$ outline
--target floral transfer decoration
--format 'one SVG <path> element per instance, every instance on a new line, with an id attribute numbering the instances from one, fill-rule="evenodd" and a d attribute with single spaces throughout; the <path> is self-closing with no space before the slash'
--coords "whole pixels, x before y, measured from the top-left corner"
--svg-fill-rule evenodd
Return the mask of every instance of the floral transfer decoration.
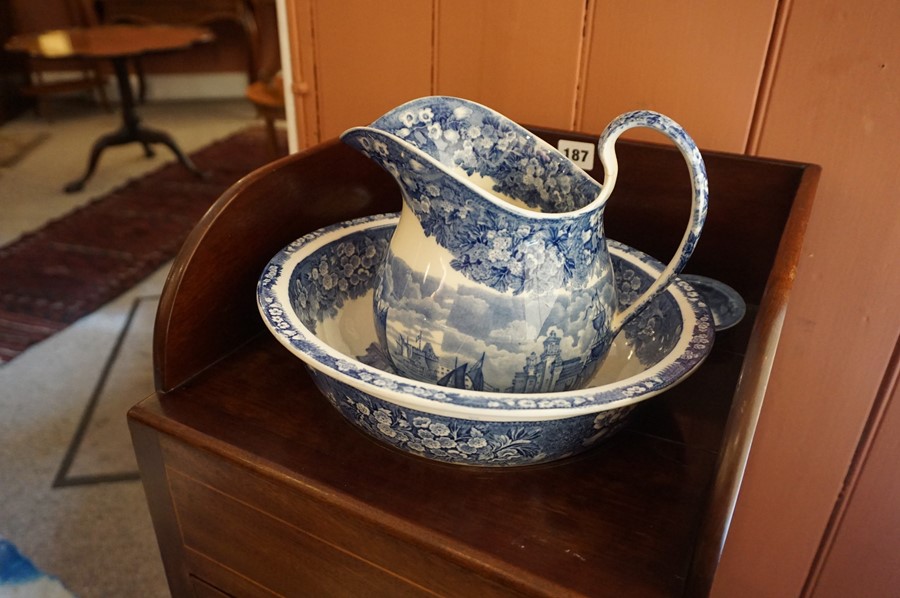
<path id="1" fill-rule="evenodd" d="M 457 167 L 470 176 L 475 175 L 491 179 L 494 192 L 519 201 L 532 208 L 549 213 L 562 213 L 582 208 L 596 199 L 601 186 L 570 161 L 559 154 L 527 130 L 499 114 L 475 103 L 448 97 L 416 99 L 372 123 L 372 127 L 396 136 L 429 155 L 446 166 Z M 382 154 L 385 148 L 375 147 Z"/>
<path id="2" fill-rule="evenodd" d="M 426 234 L 455 256 L 450 265 L 472 281 L 497 290 L 515 294 L 590 286 L 602 273 L 606 247 L 602 229 L 602 212 L 595 209 L 573 217 L 569 212 L 586 206 L 598 198 L 601 186 L 577 166 L 519 126 L 478 105 L 453 99 L 440 98 L 435 102 L 416 101 L 376 121 L 371 127 L 351 129 L 341 138 L 383 167 L 397 179 L 405 200 Z M 499 209 L 490 199 L 473 192 L 471 179 L 451 175 L 459 171 L 485 178 L 493 191 L 514 203 L 557 217 L 538 221 L 513 209 Z"/>
<path id="3" fill-rule="evenodd" d="M 317 322 L 335 316 L 346 301 L 359 297 L 370 290 L 375 271 L 383 262 L 389 243 L 391 231 L 382 230 L 377 233 L 366 231 L 347 236 L 336 246 L 330 246 L 319 250 L 301 263 L 292 275 L 289 293 L 291 306 L 309 329 L 315 332 Z M 262 280 L 271 280 L 279 274 L 278 266 L 270 265 Z"/>
<path id="4" fill-rule="evenodd" d="M 595 415 L 591 414 L 555 420 L 531 422 L 500 422 L 476 421 L 438 415 L 400 407 L 372 396 L 317 372 L 313 372 L 314 381 L 329 400 L 345 417 L 376 439 L 412 454 L 450 463 L 495 466 L 526 465 L 560 458 L 588 447 L 609 436 L 621 427 L 632 410 L 631 406 L 608 410 Z"/>
<path id="5" fill-rule="evenodd" d="M 274 334 L 299 355 L 307 359 L 312 368 L 337 373 L 363 388 L 382 388 L 401 394 L 437 402 L 469 407 L 503 410 L 530 409 L 590 409 L 662 391 L 699 366 L 711 350 L 714 337 L 714 327 L 711 315 L 703 297 L 686 282 L 676 280 L 677 293 L 687 301 L 694 320 L 692 326 L 681 335 L 691 334 L 684 351 L 667 356 L 663 362 L 644 362 L 649 351 L 643 351 L 637 355 L 653 373 L 642 377 L 633 384 L 623 381 L 577 392 L 553 393 L 524 396 L 477 393 L 411 381 L 363 362 L 367 359 L 344 355 L 329 348 L 296 316 L 289 315 L 290 305 L 285 306 L 276 293 L 275 288 L 283 276 L 286 263 L 291 269 L 297 260 L 295 254 L 324 237 L 328 239 L 322 248 L 333 247 L 344 229 L 364 226 L 367 234 L 389 237 L 396 226 L 397 214 L 368 217 L 328 227 L 309 234 L 291 244 L 273 258 L 262 274 L 257 288 L 257 299 L 261 314 Z M 640 263 L 657 270 L 661 267 L 658 262 L 619 243 L 610 240 L 614 266 L 619 260 L 637 271 Z M 336 293 L 331 304 L 325 303 L 321 314 L 331 313 L 331 307 L 348 300 L 349 294 Z M 625 334 L 635 334 L 632 322 L 624 328 Z"/>

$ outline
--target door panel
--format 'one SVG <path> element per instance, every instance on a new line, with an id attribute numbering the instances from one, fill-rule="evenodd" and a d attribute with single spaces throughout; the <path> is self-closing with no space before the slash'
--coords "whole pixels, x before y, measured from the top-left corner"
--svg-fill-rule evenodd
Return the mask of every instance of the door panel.
<path id="1" fill-rule="evenodd" d="M 576 90 L 582 42 L 582 31 L 586 12 L 584 0 L 561 0 L 553 3 L 522 0 L 487 2 L 480 0 L 456 0 L 439 3 L 438 28 L 436 39 L 436 90 L 438 94 L 458 96 L 482 103 L 518 122 L 571 130 L 574 125 Z"/>
<path id="2" fill-rule="evenodd" d="M 340 2 L 322 1 L 314 2 L 312 13 L 320 142 L 336 137 L 348 127 L 367 124 L 397 105 L 416 97 L 429 95 L 431 88 L 433 3 L 420 0 L 395 0 L 391 2 L 374 2 L 370 0 L 341 0 Z"/>
<path id="3" fill-rule="evenodd" d="M 717 574 L 714 595 L 731 597 L 744 595 L 799 596 L 819 555 L 823 534 L 844 492 L 848 472 L 900 332 L 900 274 L 897 267 L 900 250 L 900 204 L 895 200 L 900 181 L 896 153 L 900 130 L 898 104 L 900 48 L 895 39 L 900 22 L 900 4 L 878 0 L 863 0 L 851 6 L 840 0 L 793 0 L 765 114 L 761 116 L 758 154 L 821 164 L 823 170 L 784 327 L 735 512 Z M 884 479 L 886 493 L 896 492 L 895 481 Z"/>
<path id="4" fill-rule="evenodd" d="M 594 3 L 589 34 L 589 51 L 585 68 L 584 97 L 576 124 L 578 131 L 598 132 L 619 113 L 636 109 L 653 109 L 664 113 L 678 121 L 691 135 L 701 148 L 738 152 L 744 151 L 755 107 L 757 92 L 764 68 L 777 0 L 744 1 L 692 0 L 688 2 L 599 0 Z M 629 133 L 630 138 L 659 141 L 661 137 L 649 131 Z"/>

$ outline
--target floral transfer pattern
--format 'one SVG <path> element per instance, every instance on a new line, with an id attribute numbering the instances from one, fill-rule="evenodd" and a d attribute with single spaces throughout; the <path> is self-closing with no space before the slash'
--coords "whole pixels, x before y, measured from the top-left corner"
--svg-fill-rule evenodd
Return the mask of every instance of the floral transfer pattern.
<path id="1" fill-rule="evenodd" d="M 703 276 L 695 275 L 685 275 L 684 280 L 690 283 L 704 298 L 711 310 L 715 327 L 717 332 L 731 328 L 741 321 L 746 312 L 746 303 L 739 293 L 734 289 L 720 281 Z"/>
<path id="2" fill-rule="evenodd" d="M 597 142 L 602 155 L 622 133 L 630 128 L 641 127 L 649 128 L 661 132 L 672 140 L 681 152 L 691 173 L 692 199 L 692 209 L 691 220 L 681 245 L 677 253 L 674 271 L 679 272 L 684 268 L 698 241 L 708 213 L 708 199 L 709 193 L 707 171 L 700 151 L 695 142 L 680 125 L 665 115 L 650 110 L 637 110 L 620 115 L 607 126 Z M 615 154 L 611 151 L 607 158 L 615 163 Z"/>
<path id="3" fill-rule="evenodd" d="M 558 459 L 584 450 L 621 428 L 632 406 L 557 420 L 530 422 L 501 422 L 479 421 L 448 417 L 400 407 L 370 395 L 314 371 L 313 378 L 319 388 L 344 417 L 378 440 L 410 453 L 450 463 L 490 466 L 527 465 Z"/>
<path id="4" fill-rule="evenodd" d="M 604 131 L 597 143 L 605 174 L 605 189 L 570 160 L 514 122 L 487 108 L 460 98 L 434 97 L 417 99 L 389 112 L 369 126 L 349 129 L 341 139 L 386 169 L 400 185 L 405 207 L 388 258 L 388 267 L 404 261 L 418 280 L 448 265 L 473 285 L 465 285 L 455 276 L 444 279 L 461 294 L 481 298 L 481 289 L 494 292 L 485 302 L 466 307 L 467 319 L 458 308 L 447 317 L 431 317 L 435 306 L 401 284 L 388 294 L 382 284 L 376 285 L 376 306 L 379 338 L 393 359 L 398 355 L 411 358 L 394 365 L 405 375 L 422 380 L 481 389 L 539 392 L 573 390 L 593 375 L 622 324 L 636 315 L 673 280 L 691 255 L 706 217 L 708 191 L 702 158 L 695 144 L 679 125 L 666 116 L 650 111 L 633 111 L 616 118 Z M 617 178 L 615 143 L 621 133 L 633 127 L 649 127 L 670 136 L 684 157 L 692 176 L 692 207 L 688 230 L 671 262 L 625 312 L 613 313 L 617 304 L 607 243 L 603 230 L 603 208 Z M 554 322 L 566 322 L 558 336 L 540 320 L 546 307 L 563 312 L 554 316 Z M 509 323 L 510 310 L 498 300 L 507 296 L 522 299 L 515 312 L 525 316 Z M 466 382 L 455 363 L 468 367 L 473 360 L 478 364 Z M 450 253 L 431 251 L 422 234 Z M 570 356 L 557 352 L 557 346 L 568 348 Z M 585 292 L 595 299 L 585 308 Z M 560 308 L 571 297 L 571 308 Z"/>
<path id="5" fill-rule="evenodd" d="M 525 129 L 499 114 L 478 104 L 457 98 L 436 97 L 418 99 L 397 108 L 373 123 L 372 128 L 392 134 L 435 159 L 446 167 L 457 167 L 470 176 L 474 174 L 492 179 L 494 192 L 520 201 L 529 207 L 548 213 L 568 212 L 584 207 L 596 199 L 600 191 L 600 185 L 571 162 Z"/>
<path id="6" fill-rule="evenodd" d="M 304 326 L 288 303 L 286 291 L 279 290 L 280 285 L 290 285 L 290 274 L 298 262 L 304 261 L 306 248 L 322 239 L 326 241 L 322 248 L 331 247 L 343 237 L 345 228 L 365 227 L 366 233 L 378 236 L 392 234 L 398 218 L 394 214 L 367 217 L 320 229 L 297 240 L 273 257 L 260 278 L 257 289 L 257 302 L 261 315 L 272 333 L 309 365 L 310 369 L 343 376 L 362 389 L 377 392 L 381 389 L 438 403 L 503 411 L 521 409 L 570 409 L 589 410 L 614 403 L 628 402 L 660 392 L 676 383 L 700 365 L 711 349 L 714 337 L 712 316 L 701 295 L 685 282 L 677 280 L 676 287 L 665 294 L 675 293 L 687 301 L 687 308 L 677 308 L 682 317 L 691 316 L 692 322 L 681 334 L 690 336 L 683 351 L 665 355 L 662 361 L 643 362 L 647 372 L 636 379 L 613 383 L 576 392 L 523 395 L 493 393 L 489 395 L 414 382 L 365 363 L 356 357 L 345 355 L 331 349 Z M 630 263 L 636 269 L 659 272 L 660 263 L 615 241 L 609 241 L 614 264 L 619 260 Z M 338 294 L 333 301 L 346 301 L 348 297 Z M 634 325 L 633 321 L 625 325 L 625 334 Z M 375 280 L 369 280 L 370 290 Z"/>
<path id="7" fill-rule="evenodd" d="M 639 359 L 643 363 L 654 363 L 670 352 L 683 332 L 683 321 L 672 296 L 662 294 L 636 314 L 630 324 L 624 327 L 624 333 Z M 613 264 L 618 293 L 618 310 L 622 311 L 638 299 L 654 279 L 626 262 L 615 260 Z"/>
<path id="8" fill-rule="evenodd" d="M 445 173 L 436 164 L 422 159 L 398 144 L 378 141 L 380 131 L 367 131 L 354 138 L 344 138 L 397 177 L 404 199 L 425 233 L 453 255 L 451 266 L 470 280 L 498 291 L 519 294 L 525 292 L 545 292 L 571 286 L 582 287 L 602 273 L 605 242 L 600 230 L 601 212 L 594 211 L 574 217 L 536 222 L 531 218 L 502 209 L 476 193 L 461 180 Z M 402 175 L 408 169 L 417 172 L 418 176 Z"/>
<path id="9" fill-rule="evenodd" d="M 347 300 L 354 299 L 368 292 L 377 269 L 381 266 L 389 244 L 390 234 L 382 230 L 380 234 L 361 232 L 346 237 L 336 245 L 320 249 L 300 264 L 292 275 L 289 293 L 291 306 L 310 330 L 315 331 L 317 322 L 330 317 L 334 317 Z"/>
<path id="10" fill-rule="evenodd" d="M 475 104 L 446 97 L 426 103 L 420 99 L 379 119 L 370 127 L 352 129 L 342 136 L 343 141 L 365 154 L 394 176 L 400 186 L 404 199 L 426 234 L 455 256 L 450 265 L 470 280 L 501 292 L 539 292 L 592 285 L 608 266 L 605 238 L 602 233 L 602 209 L 573 215 L 567 213 L 592 203 L 600 193 L 600 185 L 572 163 L 516 124 Z M 538 220 L 507 208 L 484 191 L 475 189 L 465 177 L 459 171 L 486 177 L 494 183 L 493 190 L 513 200 L 558 217 Z"/>

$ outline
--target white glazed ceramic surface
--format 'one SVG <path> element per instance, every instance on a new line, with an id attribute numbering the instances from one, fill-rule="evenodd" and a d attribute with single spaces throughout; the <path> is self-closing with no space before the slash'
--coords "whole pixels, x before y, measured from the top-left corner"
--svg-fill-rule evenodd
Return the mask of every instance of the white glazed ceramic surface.
<path id="1" fill-rule="evenodd" d="M 606 171 L 602 186 L 554 148 L 515 123 L 484 106 L 458 98 L 428 97 L 401 105 L 367 127 L 350 128 L 341 138 L 363 153 L 394 175 L 404 198 L 403 210 L 375 289 L 375 315 L 379 342 L 394 367 L 406 376 L 432 383 L 452 382 L 457 373 L 447 363 L 478 365 L 477 389 L 496 392 L 547 392 L 582 388 L 603 361 L 615 335 L 641 305 L 663 289 L 687 261 L 698 238 L 706 215 L 707 187 L 703 161 L 695 145 L 678 125 L 661 114 L 644 111 L 628 113 L 614 120 L 599 139 L 600 156 Z M 633 307 L 620 311 L 608 247 L 603 231 L 603 208 L 618 175 L 613 145 L 622 132 L 636 126 L 653 128 L 671 137 L 687 159 L 693 186 L 691 221 L 674 260 L 657 280 L 647 279 Z M 521 374 L 523 365 L 550 359 L 558 363 L 557 377 L 535 388 Z"/>
<path id="2" fill-rule="evenodd" d="M 556 459 L 579 452 L 618 429 L 635 404 L 664 391 L 688 376 L 702 363 L 712 346 L 714 331 L 711 316 L 699 293 L 679 279 L 628 323 L 612 344 L 608 358 L 585 389 L 560 392 L 477 392 L 478 364 L 445 364 L 462 388 L 440 386 L 396 375 L 378 343 L 371 311 L 375 275 L 397 223 L 397 215 L 381 215 L 340 224 L 311 233 L 288 246 L 271 260 L 261 277 L 257 293 L 259 309 L 268 328 L 282 344 L 307 364 L 317 385 L 347 419 L 381 441 L 411 453 L 446 462 L 498 466 L 522 465 Z M 626 306 L 663 268 L 657 261 L 618 243 L 610 242 L 620 301 Z M 522 376 L 536 389 L 555 374 L 552 341 L 536 363 L 522 364 Z"/>

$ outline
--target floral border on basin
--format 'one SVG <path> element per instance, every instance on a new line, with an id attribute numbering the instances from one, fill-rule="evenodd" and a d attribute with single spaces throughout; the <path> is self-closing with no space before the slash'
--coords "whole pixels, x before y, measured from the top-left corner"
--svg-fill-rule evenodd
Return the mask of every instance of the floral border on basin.
<path id="1" fill-rule="evenodd" d="M 335 408 L 369 435 L 398 449 L 424 457 L 450 463 L 472 465 L 502 466 L 534 464 L 562 458 L 579 452 L 614 434 L 624 426 L 635 405 L 630 405 L 597 413 L 550 420 L 515 422 L 476 421 L 424 412 L 398 406 L 376 398 L 347 384 L 335 380 L 318 371 L 312 371 L 313 381 Z"/>
<path id="2" fill-rule="evenodd" d="M 299 249 L 307 247 L 316 240 L 336 232 L 355 228 L 372 230 L 371 222 L 383 222 L 385 228 L 392 230 L 398 219 L 396 214 L 381 214 L 336 224 L 313 232 L 292 243 L 272 259 L 258 282 L 258 299 L 261 312 L 275 331 L 302 354 L 343 376 L 346 382 L 380 387 L 402 395 L 478 409 L 558 409 L 597 410 L 598 406 L 606 408 L 628 404 L 648 393 L 660 392 L 697 367 L 711 350 L 714 334 L 712 318 L 702 296 L 687 283 L 679 279 L 675 282 L 697 319 L 687 348 L 678 358 L 638 384 L 630 384 L 627 379 L 620 383 L 574 391 L 517 396 L 461 390 L 409 381 L 402 377 L 385 372 L 324 346 L 322 342 L 298 329 L 291 322 L 292 316 L 275 296 L 274 287 L 285 266 Z M 658 261 L 611 240 L 610 247 L 621 252 L 630 252 L 632 258 L 660 269 Z M 335 296 L 342 300 L 348 296 L 338 292 Z"/>

